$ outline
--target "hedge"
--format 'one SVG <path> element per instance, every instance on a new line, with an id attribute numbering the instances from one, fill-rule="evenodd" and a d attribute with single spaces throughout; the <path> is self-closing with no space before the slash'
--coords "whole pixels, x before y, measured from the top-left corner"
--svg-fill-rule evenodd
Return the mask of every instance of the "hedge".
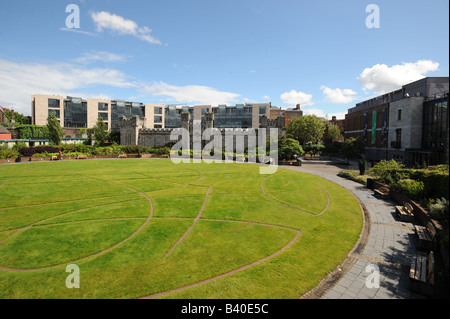
<path id="1" fill-rule="evenodd" d="M 449 175 L 448 166 L 444 165 L 439 165 L 441 166 L 436 166 L 425 169 L 400 169 L 390 172 L 390 174 L 397 183 L 401 180 L 409 179 L 419 181 L 423 183 L 423 187 L 422 198 L 442 198 L 449 199 Z"/>
<path id="2" fill-rule="evenodd" d="M 48 130 L 47 126 L 27 125 L 22 125 L 18 126 L 19 134 L 19 138 L 21 139 L 36 138 L 48 138 Z"/>

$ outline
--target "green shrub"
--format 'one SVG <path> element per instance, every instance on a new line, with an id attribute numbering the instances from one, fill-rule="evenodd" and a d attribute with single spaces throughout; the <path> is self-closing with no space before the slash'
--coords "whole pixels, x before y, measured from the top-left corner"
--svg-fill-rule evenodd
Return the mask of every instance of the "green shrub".
<path id="1" fill-rule="evenodd" d="M 439 221 L 442 223 L 443 229 L 440 238 L 441 245 L 442 243 L 444 247 L 449 247 L 449 200 L 443 198 L 435 200 L 437 201 L 429 207 L 430 214 Z"/>
<path id="2" fill-rule="evenodd" d="M 169 155 L 170 153 L 170 148 L 168 147 L 162 147 L 164 148 L 160 148 L 155 150 L 155 154 L 160 155 Z"/>
<path id="3" fill-rule="evenodd" d="M 0 150 L 0 159 L 7 159 L 16 158 L 20 156 L 20 153 L 18 151 L 11 149 L 2 150 L 4 149 Z"/>
<path id="4" fill-rule="evenodd" d="M 408 196 L 408 198 L 415 200 L 419 200 L 423 198 L 424 190 L 424 183 L 421 181 L 414 180 L 410 179 L 403 179 L 399 181 L 398 182 L 396 186 L 396 187 L 399 191 Z"/>
<path id="5" fill-rule="evenodd" d="M 366 160 L 361 158 L 361 159 L 358 160 L 358 164 L 360 172 L 360 175 L 364 175 L 365 174 L 366 166 L 367 161 Z"/>
<path id="6" fill-rule="evenodd" d="M 395 161 L 395 160 L 388 161 L 384 160 L 380 161 L 380 162 L 370 169 L 370 173 L 375 176 L 379 178 L 382 181 L 386 183 L 391 184 L 394 180 L 392 174 L 396 171 L 405 167 L 404 166 L 403 164 Z"/>
<path id="7" fill-rule="evenodd" d="M 18 125 L 19 135 L 19 139 L 37 138 L 48 138 L 49 133 L 48 130 L 47 126 L 29 125 L 20 125 L 19 127 Z"/>
<path id="8" fill-rule="evenodd" d="M 361 176 L 354 172 L 350 170 L 340 170 L 337 175 L 344 178 L 354 181 L 358 183 L 366 185 L 367 183 L 367 177 L 365 176 Z"/>

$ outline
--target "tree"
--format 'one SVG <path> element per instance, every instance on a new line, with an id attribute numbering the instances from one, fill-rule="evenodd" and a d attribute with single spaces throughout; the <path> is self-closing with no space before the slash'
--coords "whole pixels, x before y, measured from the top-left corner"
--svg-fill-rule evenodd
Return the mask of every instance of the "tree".
<path id="1" fill-rule="evenodd" d="M 335 125 L 336 124 L 329 123 L 328 126 L 328 130 L 327 137 L 330 142 L 333 142 L 337 140 L 341 134 L 341 130 L 340 130 L 339 126 Z"/>
<path id="2" fill-rule="evenodd" d="M 102 144 L 107 140 L 108 136 L 108 129 L 107 125 L 103 120 L 103 118 L 99 116 L 96 123 L 93 128 L 94 136 L 95 140 L 101 145 Z"/>
<path id="3" fill-rule="evenodd" d="M 362 139 L 358 137 L 359 138 L 350 138 L 345 140 L 342 151 L 347 159 L 358 159 L 362 156 L 361 155 L 365 153 L 365 145 Z"/>
<path id="4" fill-rule="evenodd" d="M 291 138 L 287 138 L 285 139 L 281 139 L 279 145 L 279 155 L 281 159 L 291 160 L 296 154 L 299 158 L 301 156 L 305 153 L 304 152 L 301 146 L 297 140 Z"/>
<path id="5" fill-rule="evenodd" d="M 16 124 L 30 124 L 30 121 L 28 117 L 21 114 L 17 112 L 14 112 L 14 121 Z M 6 116 L 9 121 L 11 121 L 12 117 L 12 111 L 10 110 L 6 110 L 5 113 Z"/>
<path id="6" fill-rule="evenodd" d="M 320 144 L 306 144 L 308 145 L 304 146 L 304 151 L 308 153 L 310 153 L 310 155 L 315 157 L 318 154 L 324 151 L 325 147 L 324 145 Z"/>
<path id="7" fill-rule="evenodd" d="M 107 139 L 110 143 L 113 143 L 120 144 L 120 132 L 118 131 L 113 131 L 109 132 Z"/>
<path id="8" fill-rule="evenodd" d="M 316 116 L 317 115 L 308 115 L 293 119 L 292 118 L 286 129 L 287 133 L 292 135 L 295 139 L 299 141 L 302 146 L 306 145 L 307 143 L 318 144 L 323 136 L 325 129 L 324 119 Z"/>
<path id="9" fill-rule="evenodd" d="M 48 137 L 51 143 L 55 145 L 59 145 L 61 142 L 62 138 L 64 135 L 63 129 L 61 128 L 59 120 L 58 120 L 54 114 L 50 114 L 48 117 L 47 122 Z"/>

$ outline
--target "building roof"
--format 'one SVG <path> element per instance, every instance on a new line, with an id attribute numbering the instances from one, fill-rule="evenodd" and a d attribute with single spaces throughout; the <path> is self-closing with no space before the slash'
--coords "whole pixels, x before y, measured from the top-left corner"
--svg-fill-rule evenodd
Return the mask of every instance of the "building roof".
<path id="1" fill-rule="evenodd" d="M 0 125 L 0 134 L 10 134 L 9 130 L 8 130 L 2 125 Z"/>

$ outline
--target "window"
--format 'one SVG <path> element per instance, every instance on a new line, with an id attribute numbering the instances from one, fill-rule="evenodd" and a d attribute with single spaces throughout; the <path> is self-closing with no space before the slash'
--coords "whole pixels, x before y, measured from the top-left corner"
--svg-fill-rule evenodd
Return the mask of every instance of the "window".
<path id="1" fill-rule="evenodd" d="M 162 128 L 162 125 L 160 124 L 156 124 L 155 123 L 154 128 Z"/>
<path id="2" fill-rule="evenodd" d="M 108 121 L 108 113 L 104 113 L 100 112 L 98 113 L 98 117 L 100 117 L 104 120 L 102 121 Z"/>
<path id="3" fill-rule="evenodd" d="M 60 117 L 60 110 L 55 110 L 49 109 L 48 111 L 48 115 L 53 114 L 55 115 L 58 120 Z"/>
<path id="4" fill-rule="evenodd" d="M 259 107 L 259 113 L 260 115 L 264 115 L 266 112 L 266 107 L 262 106 L 263 107 Z"/>
<path id="5" fill-rule="evenodd" d="M 400 108 L 398 111 L 398 121 L 402 120 L 401 119 L 402 111 Z"/>
<path id="6" fill-rule="evenodd" d="M 69 100 L 64 102 L 64 127 L 86 127 L 87 123 L 87 102 L 83 102 L 80 98 L 72 98 Z"/>
<path id="7" fill-rule="evenodd" d="M 98 111 L 108 111 L 108 104 L 106 103 L 99 102 L 98 105 Z"/>
<path id="8" fill-rule="evenodd" d="M 162 123 L 162 116 L 154 116 L 154 123 Z"/>
<path id="9" fill-rule="evenodd" d="M 400 129 L 396 129 L 396 140 L 397 142 L 401 142 L 401 140 L 402 130 Z"/>
<path id="10" fill-rule="evenodd" d="M 60 100 L 58 99 L 48 99 L 48 107 L 51 108 L 60 108 Z"/>
<path id="11" fill-rule="evenodd" d="M 162 114 L 162 107 L 155 107 L 154 110 L 154 114 Z"/>

